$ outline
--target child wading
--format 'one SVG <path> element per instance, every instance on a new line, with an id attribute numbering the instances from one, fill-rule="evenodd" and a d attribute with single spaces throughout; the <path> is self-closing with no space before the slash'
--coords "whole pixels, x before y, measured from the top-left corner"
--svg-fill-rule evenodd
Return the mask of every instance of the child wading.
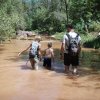
<path id="1" fill-rule="evenodd" d="M 48 47 L 45 51 L 45 55 L 43 63 L 43 66 L 48 69 L 51 70 L 51 65 L 52 67 L 51 63 L 52 65 L 52 59 L 54 62 L 54 52 L 52 48 L 52 43 L 50 43 L 52 42 L 48 43 Z"/>
<path id="2" fill-rule="evenodd" d="M 40 42 L 40 38 L 36 37 L 35 39 L 36 40 L 32 42 L 26 49 L 19 53 L 19 56 L 24 52 L 28 50 L 29 49 L 30 49 L 29 52 L 29 58 L 32 68 L 38 70 L 38 59 L 41 55 L 40 48 L 41 46 L 39 42 Z"/>

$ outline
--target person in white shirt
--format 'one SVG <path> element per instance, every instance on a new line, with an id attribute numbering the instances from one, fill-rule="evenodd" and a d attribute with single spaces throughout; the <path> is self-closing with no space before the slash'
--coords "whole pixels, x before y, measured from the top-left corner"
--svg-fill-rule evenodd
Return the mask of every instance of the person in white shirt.
<path id="1" fill-rule="evenodd" d="M 19 56 L 23 53 L 29 49 L 30 49 L 29 52 L 29 58 L 32 68 L 33 69 L 38 70 L 38 59 L 40 58 L 41 60 L 41 49 L 40 38 L 38 37 L 36 37 L 34 42 L 33 40 L 32 42 L 25 50 L 21 51 L 18 55 Z"/>
<path id="2" fill-rule="evenodd" d="M 77 67 L 79 64 L 79 54 L 81 50 L 81 37 L 79 36 L 80 35 L 75 32 L 74 31 L 73 26 L 71 25 L 67 25 L 66 27 L 67 31 L 63 38 L 63 39 L 61 47 L 61 56 L 64 60 L 65 69 L 65 73 L 69 73 L 69 68 L 71 64 L 73 69 L 73 74 L 77 74 Z M 71 43 L 71 39 L 77 39 L 77 48 L 74 47 L 76 46 L 70 47 L 72 46 Z M 73 49 L 75 53 L 72 52 Z"/>

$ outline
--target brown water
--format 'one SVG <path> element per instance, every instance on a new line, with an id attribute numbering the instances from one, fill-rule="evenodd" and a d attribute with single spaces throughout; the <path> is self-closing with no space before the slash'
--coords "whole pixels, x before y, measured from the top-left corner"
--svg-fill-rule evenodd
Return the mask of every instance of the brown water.
<path id="1" fill-rule="evenodd" d="M 64 68 L 62 63 L 60 62 L 54 64 L 54 66 L 55 70 L 53 71 L 44 70 L 42 67 L 42 62 L 40 62 L 40 67 L 38 71 L 31 70 L 30 63 L 28 62 L 26 67 L 26 63 L 27 55 L 25 56 L 26 58 L 25 59 L 19 58 L 17 57 L 18 53 L 30 44 L 30 41 L 24 40 L 13 40 L 11 43 L 0 45 L 0 100 L 100 100 L 100 74 L 96 73 L 95 74 L 89 70 L 85 69 L 81 71 L 85 72 L 79 77 L 78 78 L 74 77 L 69 77 L 64 74 L 63 71 Z M 61 44 L 58 40 L 58 42 L 54 42 L 53 46 L 55 49 L 59 49 Z M 47 44 L 46 40 L 45 42 L 41 42 L 42 44 L 42 49 L 45 49 Z"/>

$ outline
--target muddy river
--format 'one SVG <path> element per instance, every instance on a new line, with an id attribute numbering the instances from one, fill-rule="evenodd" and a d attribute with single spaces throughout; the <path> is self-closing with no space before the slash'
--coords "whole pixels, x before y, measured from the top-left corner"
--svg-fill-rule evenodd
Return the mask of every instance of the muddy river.
<path id="1" fill-rule="evenodd" d="M 53 65 L 54 70 L 52 71 L 47 70 L 42 68 L 42 60 L 39 64 L 39 70 L 36 71 L 31 69 L 30 63 L 26 61 L 28 60 L 28 55 L 26 54 L 19 58 L 18 56 L 17 56 L 20 51 L 24 49 L 29 45 L 31 41 L 27 40 L 13 40 L 10 42 L 6 43 L 2 45 L 0 45 L 0 100 L 100 100 L 100 80 L 99 67 L 100 62 L 97 61 L 97 67 L 94 67 L 95 69 L 98 68 L 98 70 L 91 70 L 90 67 L 89 62 L 89 67 L 86 67 L 87 63 L 85 63 L 85 58 L 81 60 L 81 66 L 82 64 L 85 66 L 82 66 L 78 69 L 80 69 L 80 76 L 78 77 L 66 76 L 68 75 L 64 74 L 64 67 L 62 61 L 59 60 L 59 51 L 61 43 L 62 42 L 57 41 L 53 41 L 53 46 L 55 53 L 56 58 L 56 62 Z M 42 50 L 44 50 L 47 46 L 47 41 L 41 41 L 42 46 Z M 86 58 L 91 58 L 91 54 Z M 89 50 L 92 51 L 95 53 L 95 51 L 93 50 Z M 82 53 L 83 56 L 86 54 Z M 95 60 L 91 61 L 93 62 L 94 61 L 95 63 Z"/>

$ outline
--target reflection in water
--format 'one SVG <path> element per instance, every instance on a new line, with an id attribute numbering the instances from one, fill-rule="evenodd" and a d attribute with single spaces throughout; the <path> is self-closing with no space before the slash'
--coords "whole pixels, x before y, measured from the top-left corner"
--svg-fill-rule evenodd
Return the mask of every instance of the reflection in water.
<path id="1" fill-rule="evenodd" d="M 28 53 L 26 53 L 22 55 L 19 58 L 17 57 L 18 53 L 19 52 L 23 50 L 28 45 L 28 41 L 21 41 L 17 40 L 12 44 L 7 44 L 3 47 L 2 48 L 0 52 L 0 84 L 0 98 L 2 98 L 2 100 L 18 100 L 16 99 L 23 100 L 68 100 L 100 100 L 100 94 L 99 96 L 100 90 L 100 75 L 95 74 L 91 75 L 87 72 L 86 71 L 83 73 L 83 69 L 82 72 L 83 74 L 79 74 L 82 75 L 76 79 L 76 78 L 66 76 L 63 71 L 64 71 L 63 62 L 64 61 L 60 60 L 60 46 L 61 46 L 60 42 L 54 42 L 53 44 L 55 55 L 54 71 L 42 70 L 37 71 L 31 70 L 30 64 L 29 61 L 26 67 L 26 65 L 28 57 Z M 99 68 L 100 60 L 100 52 L 95 51 L 91 52 L 90 51 L 88 52 L 83 51 L 81 56 L 80 57 L 81 66 L 85 67 L 89 66 L 91 67 L 92 63 L 93 64 Z M 47 42 L 43 42 L 42 44 L 43 44 L 42 48 L 44 49 L 47 48 Z M 91 90 L 90 92 L 87 90 Z M 42 63 L 41 61 L 41 63 L 40 66 Z"/>
<path id="2" fill-rule="evenodd" d="M 95 50 L 96 51 L 90 51 L 92 52 L 87 51 L 89 52 L 83 51 L 82 51 L 80 59 L 80 61 L 82 68 L 84 66 L 94 68 L 92 69 L 96 70 L 100 69 L 100 52 Z"/>
<path id="3" fill-rule="evenodd" d="M 81 54 L 80 55 L 80 66 L 83 67 L 89 67 L 95 69 L 93 70 L 97 70 L 100 69 L 100 51 L 94 50 L 96 51 L 88 51 L 82 50 Z M 56 59 L 57 61 L 62 62 L 60 59 L 60 50 L 59 49 L 55 49 L 55 53 Z"/>
<path id="4" fill-rule="evenodd" d="M 100 52 L 96 50 L 94 51 L 83 51 L 83 49 L 80 55 L 80 65 L 81 67 L 85 67 L 92 68 L 94 70 L 99 70 L 100 68 Z M 56 48 L 58 49 L 55 48 L 54 50 L 55 56 L 55 61 L 58 63 L 56 64 L 63 63 L 63 60 L 60 59 L 60 49 Z M 26 60 L 28 57 L 27 53 L 24 53 L 21 57 L 22 60 Z"/>

